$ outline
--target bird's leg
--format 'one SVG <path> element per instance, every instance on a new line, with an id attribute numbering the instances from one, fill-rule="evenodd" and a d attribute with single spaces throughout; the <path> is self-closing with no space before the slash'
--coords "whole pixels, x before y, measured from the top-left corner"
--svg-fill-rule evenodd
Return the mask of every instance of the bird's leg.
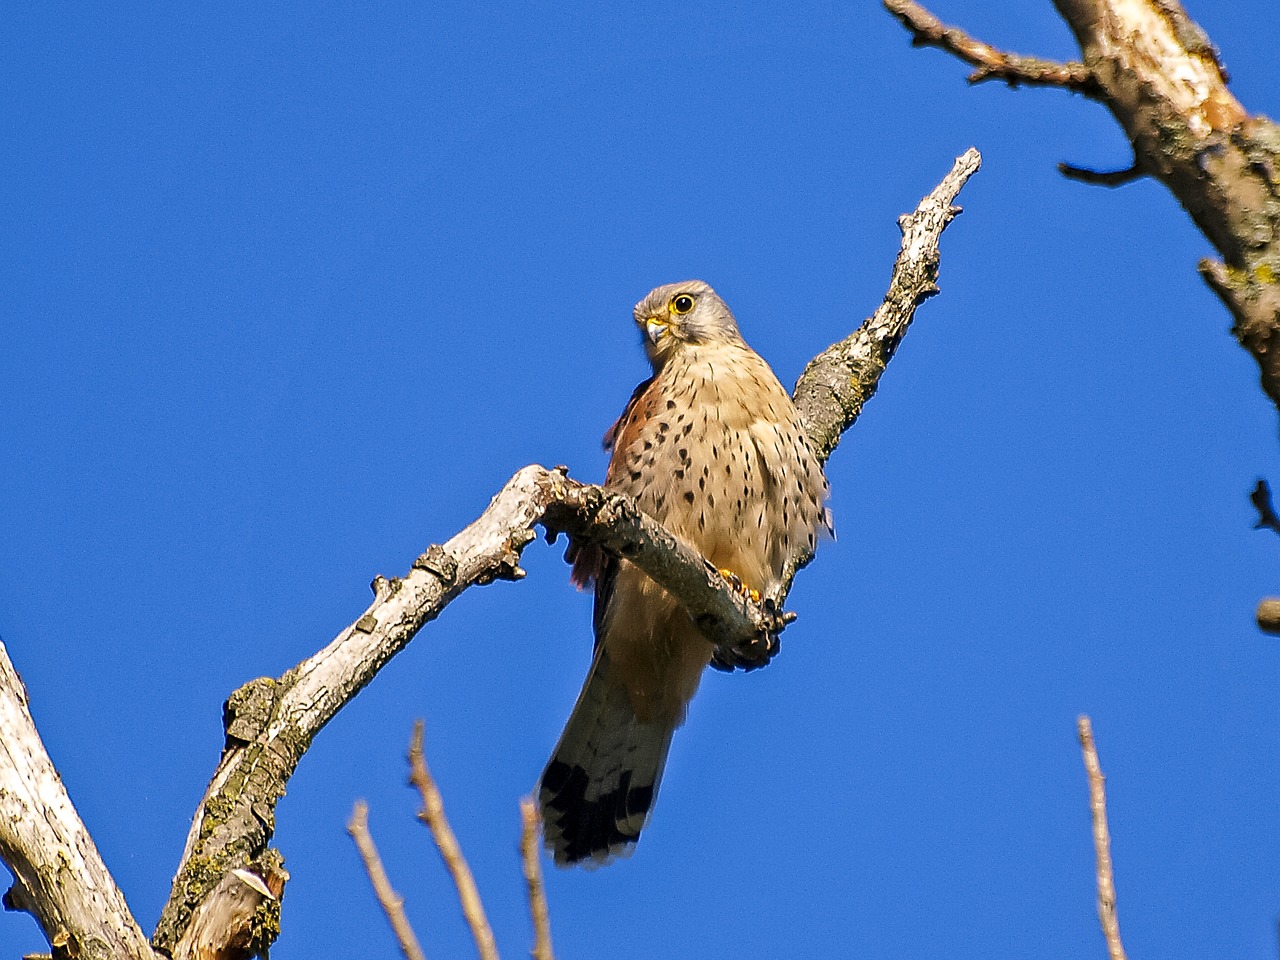
<path id="1" fill-rule="evenodd" d="M 730 585 L 739 593 L 753 602 L 757 603 L 761 602 L 762 596 L 759 591 L 744 584 L 740 576 L 731 570 L 724 568 L 719 568 L 719 572 Z"/>

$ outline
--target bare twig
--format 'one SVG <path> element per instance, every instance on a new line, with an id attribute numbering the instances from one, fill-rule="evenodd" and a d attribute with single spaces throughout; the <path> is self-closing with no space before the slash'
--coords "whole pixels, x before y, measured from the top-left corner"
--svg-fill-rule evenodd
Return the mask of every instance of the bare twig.
<path id="1" fill-rule="evenodd" d="M 731 586 L 708 561 L 638 510 L 630 499 L 570 480 L 563 469 L 549 470 L 534 464 L 517 472 L 476 521 L 445 543 L 428 548 L 402 579 L 375 578 L 373 605 L 323 649 L 277 678 L 258 678 L 231 694 L 225 709 L 226 747 L 195 818 L 153 942 L 178 960 L 187 959 L 175 950 L 192 918 L 222 876 L 265 855 L 274 829 L 274 807 L 313 738 L 420 630 L 468 587 L 525 576 L 518 562 L 537 525 L 600 545 L 629 560 L 680 599 L 703 633 L 717 645 L 716 664 L 750 668 L 767 662 L 778 649 L 778 635 L 791 617 L 769 602 L 755 603 Z M 978 167 L 979 155 L 971 149 L 910 216 L 902 217 L 903 240 L 886 300 L 855 334 L 825 351 L 808 366 L 795 387 L 796 405 L 819 454 L 824 461 L 873 393 L 919 303 L 937 291 L 938 236 L 958 211 L 952 204 L 960 188 Z"/>
<path id="2" fill-rule="evenodd" d="M 368 827 L 368 805 L 363 801 L 356 801 L 347 829 L 357 847 L 376 896 L 386 915 L 399 945 L 407 960 L 425 960 L 425 956 L 414 931 L 405 913 L 403 897 L 392 887 L 375 844 Z"/>
<path id="3" fill-rule="evenodd" d="M 1068 179 L 1087 184 L 1112 188 L 1119 187 L 1143 178 L 1148 174 L 1136 162 L 1127 168 L 1109 171 L 1098 171 L 1061 162 L 1057 165 L 1060 173 Z"/>
<path id="4" fill-rule="evenodd" d="M 521 845 L 522 861 L 535 939 L 531 953 L 534 960 L 554 960 L 550 931 L 549 913 L 540 863 L 540 820 L 535 802 L 531 797 L 521 798 L 520 807 L 522 824 Z"/>
<path id="5" fill-rule="evenodd" d="M 464 916 L 471 929 L 481 960 L 498 960 L 496 945 L 473 876 L 444 812 L 442 796 L 428 769 L 423 749 L 423 722 L 418 720 L 415 725 L 409 753 L 410 781 L 419 791 L 423 806 L 418 816 L 428 827 L 457 889 L 460 903 Z"/>
<path id="6" fill-rule="evenodd" d="M 1258 518 L 1254 525 L 1254 529 L 1268 529 L 1280 534 L 1280 520 L 1275 511 L 1270 487 L 1265 479 L 1260 478 L 1250 495 L 1250 500 L 1258 513 Z"/>
<path id="7" fill-rule="evenodd" d="M 26 911 L 34 916 L 57 955 L 76 955 L 86 960 L 156 957 L 140 929 L 73 805 L 37 731 L 28 707 L 27 692 L 10 660 L 4 644 L 0 641 L 0 790 L 0 856 L 13 872 L 16 882 L 4 896 L 5 909 Z"/>
<path id="8" fill-rule="evenodd" d="M 961 29 L 944 25 L 935 15 L 913 0 L 884 0 L 884 7 L 901 21 L 911 33 L 913 46 L 937 46 L 976 68 L 968 79 L 971 84 L 993 79 L 1001 80 L 1013 87 L 1023 84 L 1030 86 L 1054 86 L 1092 95 L 1097 92 L 1097 83 L 1084 63 L 1076 62 L 1059 62 L 1004 52 L 972 37 Z"/>
<path id="9" fill-rule="evenodd" d="M 1106 807 L 1105 782 L 1093 737 L 1090 718 L 1082 714 L 1076 722 L 1089 784 L 1091 813 L 1096 860 L 1097 890 L 1097 908 L 1099 919 L 1111 960 L 1125 960 L 1125 953 L 1120 937 Z"/>

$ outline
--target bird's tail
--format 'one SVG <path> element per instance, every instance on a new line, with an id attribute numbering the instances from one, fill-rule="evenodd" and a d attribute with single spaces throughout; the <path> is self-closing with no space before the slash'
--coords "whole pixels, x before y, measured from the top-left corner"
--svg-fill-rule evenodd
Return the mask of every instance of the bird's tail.
<path id="1" fill-rule="evenodd" d="M 669 717 L 643 722 L 637 717 L 629 690 L 618 678 L 605 647 L 600 646 L 573 712 L 539 782 L 539 803 L 543 816 L 545 841 L 560 866 L 584 862 L 602 864 L 631 851 L 655 801 L 672 735 L 681 718 Z"/>

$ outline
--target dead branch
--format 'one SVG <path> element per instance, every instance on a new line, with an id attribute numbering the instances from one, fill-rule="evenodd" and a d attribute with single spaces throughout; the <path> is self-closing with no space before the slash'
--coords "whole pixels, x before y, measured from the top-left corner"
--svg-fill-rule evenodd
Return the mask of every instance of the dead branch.
<path id="1" fill-rule="evenodd" d="M 823 351 L 806 366 L 793 391 L 794 401 L 820 459 L 825 463 L 846 430 L 855 423 L 864 404 L 875 394 L 879 379 L 912 321 L 916 307 L 940 291 L 937 285 L 940 261 L 939 242 L 942 232 L 961 210 L 953 204 L 961 188 L 979 168 L 982 156 L 972 147 L 959 157 L 938 186 L 922 199 L 913 213 L 898 218 L 902 239 L 883 304 L 853 334 Z"/>
<path id="2" fill-rule="evenodd" d="M 717 644 L 719 665 L 750 667 L 765 663 L 777 650 L 777 636 L 790 618 L 769 601 L 756 604 L 728 583 L 710 563 L 644 515 L 626 498 L 569 480 L 564 472 L 530 465 L 517 473 L 475 522 L 445 544 L 429 547 L 404 578 L 375 580 L 373 605 L 325 648 L 279 677 L 255 679 L 233 693 L 224 707 L 225 746 L 219 765 L 195 814 L 171 893 L 153 939 L 156 948 L 178 960 L 199 957 L 236 957 L 246 949 L 264 951 L 278 934 L 279 902 L 287 876 L 279 852 L 270 848 L 276 803 L 314 736 L 424 626 L 468 586 L 524 577 L 518 561 L 536 526 L 601 545 L 638 566 L 683 601 L 700 629 Z M 27 712 L 25 693 L 5 656 L 1 679 L 6 729 L 21 731 L 1 758 L 0 785 L 12 778 L 16 789 L 3 793 L 0 853 L 19 878 L 6 902 L 36 914 L 48 938 L 85 957 L 152 957 L 152 953 L 71 806 Z M 952 201 L 981 161 L 970 149 L 912 215 L 900 219 L 904 237 L 885 302 L 857 332 L 814 359 L 796 385 L 796 404 L 822 459 L 826 459 L 873 392 L 919 304 L 937 291 L 938 237 L 957 212 Z M 71 858 L 76 882 L 63 882 L 60 864 L 43 859 L 54 854 Z"/>
<path id="3" fill-rule="evenodd" d="M 423 806 L 417 817 L 427 825 L 456 887 L 464 916 L 472 932 L 481 960 L 498 960 L 496 944 L 471 871 L 453 831 L 445 815 L 442 796 L 427 766 L 423 749 L 423 724 L 420 720 L 415 723 L 409 754 L 410 770 L 410 783 L 419 790 Z"/>
<path id="4" fill-rule="evenodd" d="M 540 863 L 540 843 L 541 824 L 536 805 L 532 797 L 521 798 L 520 809 L 522 823 L 521 846 L 522 861 L 535 939 L 531 953 L 534 960 L 554 960 L 550 932 L 549 913 Z"/>
<path id="5" fill-rule="evenodd" d="M 1120 937 L 1106 807 L 1105 782 L 1093 737 L 1090 718 L 1082 714 L 1076 722 L 1089 784 L 1091 812 L 1096 861 L 1097 907 L 1099 919 L 1111 960 L 1125 960 L 1126 956 Z"/>
<path id="6" fill-rule="evenodd" d="M 1280 410 L 1280 126 L 1258 114 L 1249 114 L 1227 88 L 1228 77 L 1210 40 L 1176 0 L 1055 0 L 1055 6 L 1074 32 L 1083 58 L 1084 76 L 1072 71 L 1060 78 L 1046 71 L 1037 80 L 1012 72 L 1020 82 L 1066 86 L 1106 105 L 1125 132 L 1134 150 L 1133 171 L 1090 178 L 1112 186 L 1136 172 L 1156 177 L 1172 192 L 1222 257 L 1222 261 L 1202 260 L 1198 269 L 1234 317 L 1234 335 L 1258 362 L 1264 391 Z M 908 0 L 885 0 L 885 6 L 907 25 L 915 40 L 942 47 L 981 71 L 1007 56 L 957 31 L 938 33 L 935 17 Z"/>
<path id="7" fill-rule="evenodd" d="M 520 579 L 519 554 L 532 538 L 535 524 L 598 543 L 633 562 L 683 601 L 705 634 L 718 644 L 724 662 L 747 666 L 771 657 L 786 618 L 734 590 L 708 562 L 645 516 L 628 499 L 570 481 L 563 472 L 530 465 L 517 473 L 476 521 L 445 544 L 429 547 L 403 579 L 375 579 L 375 600 L 368 610 L 324 649 L 277 679 L 261 678 L 235 691 L 226 706 L 227 747 L 193 822 L 177 876 L 154 939 L 161 949 L 177 943 L 190 917 L 218 877 L 264 851 L 273 832 L 275 804 L 313 737 L 420 629 L 466 588 L 500 579 Z M 797 384 L 796 405 L 823 460 L 872 394 L 918 304 L 936 291 L 939 235 L 957 212 L 952 204 L 959 189 L 977 168 L 981 158 L 971 149 L 911 216 L 902 218 L 903 240 L 886 301 L 854 335 L 815 358 Z"/>
<path id="8" fill-rule="evenodd" d="M 1063 63 L 1004 52 L 972 37 L 961 29 L 945 25 L 927 9 L 912 0 L 884 0 L 884 6 L 912 33 L 912 45 L 939 47 L 976 68 L 967 79 L 971 84 L 993 79 L 1003 80 L 1010 86 L 1055 86 L 1079 92 L 1096 93 L 1096 82 L 1085 64 L 1077 62 Z"/>
<path id="9" fill-rule="evenodd" d="M 0 641 L 0 796 L 0 856 L 13 872 L 16 882 L 4 896 L 5 909 L 26 911 L 34 916 L 57 955 L 78 956 L 85 960 L 152 959 L 156 956 L 134 918 L 71 801 L 37 731 L 28 707 L 27 692 L 9 657 L 4 642 Z"/>
<path id="10" fill-rule="evenodd" d="M 404 910 L 404 899 L 392 886 L 368 826 L 368 805 L 363 801 L 356 801 L 347 829 L 356 845 L 378 901 L 387 917 L 397 941 L 407 960 L 425 960 L 425 955 Z"/>

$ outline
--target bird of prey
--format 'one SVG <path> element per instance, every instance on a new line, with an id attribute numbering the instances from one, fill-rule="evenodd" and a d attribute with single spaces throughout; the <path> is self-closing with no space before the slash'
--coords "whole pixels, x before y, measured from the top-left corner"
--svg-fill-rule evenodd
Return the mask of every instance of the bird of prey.
<path id="1" fill-rule="evenodd" d="M 789 395 L 764 360 L 746 344 L 727 305 L 706 282 L 696 280 L 656 287 L 633 309 L 654 374 L 639 386 L 603 442 L 611 456 L 604 488 L 631 496 L 642 510 L 723 570 L 737 575 L 746 590 L 777 597 L 787 564 L 812 553 L 818 533 L 830 529 L 826 479 Z M 546 843 L 558 865 L 604 863 L 634 846 L 653 806 L 674 729 L 680 726 L 713 652 L 680 603 L 638 568 L 589 544 L 571 547 L 575 584 L 595 584 L 594 659 L 575 707 L 541 778 L 538 792 Z"/>

